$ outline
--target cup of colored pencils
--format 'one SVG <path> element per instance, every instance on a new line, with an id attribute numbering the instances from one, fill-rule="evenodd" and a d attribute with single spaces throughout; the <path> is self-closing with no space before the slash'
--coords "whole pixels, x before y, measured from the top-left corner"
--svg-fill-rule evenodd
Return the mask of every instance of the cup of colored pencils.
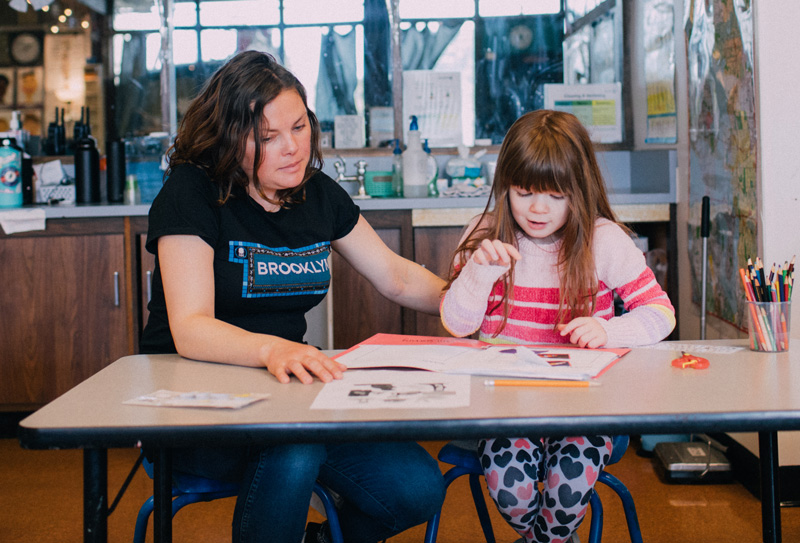
<path id="1" fill-rule="evenodd" d="M 751 351 L 782 352 L 789 350 L 791 299 L 793 282 L 794 256 L 791 261 L 781 265 L 774 265 L 767 273 L 759 257 L 754 264 L 750 258 L 746 267 L 739 270 L 746 298 L 749 340 Z"/>

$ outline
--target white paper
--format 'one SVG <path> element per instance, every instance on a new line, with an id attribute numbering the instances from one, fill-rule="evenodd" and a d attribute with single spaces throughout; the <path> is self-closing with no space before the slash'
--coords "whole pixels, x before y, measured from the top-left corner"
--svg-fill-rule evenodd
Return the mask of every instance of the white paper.
<path id="1" fill-rule="evenodd" d="M 326 383 L 312 404 L 311 409 L 371 409 L 388 408 L 393 409 L 426 408 L 449 408 L 469 406 L 471 379 L 466 375 L 452 375 L 422 371 L 358 370 L 345 371 L 343 378 Z"/>
<path id="2" fill-rule="evenodd" d="M 408 70 L 403 72 L 403 92 L 404 134 L 407 134 L 410 124 L 410 116 L 415 115 L 418 119 L 418 126 L 422 140 L 427 139 L 430 147 L 456 146 L 462 144 L 461 102 L 461 74 L 457 72 L 438 72 L 427 70 Z"/>
<path id="3" fill-rule="evenodd" d="M 45 230 L 46 214 L 44 209 L 13 209 L 9 210 L 0 211 L 0 227 L 8 235 L 15 233 L 38 230 Z"/>
<path id="4" fill-rule="evenodd" d="M 238 394 L 195 391 L 191 392 L 181 392 L 165 390 L 158 390 L 152 393 L 123 402 L 127 405 L 135 405 L 169 407 L 191 407 L 237 409 L 269 397 L 269 394 L 261 393 L 244 393 Z"/>
<path id="5" fill-rule="evenodd" d="M 343 149 L 360 148 L 364 147 L 364 120 L 362 116 L 358 115 L 336 115 L 334 122 L 334 147 L 337 149 Z"/>
<path id="6" fill-rule="evenodd" d="M 617 353 L 607 351 L 543 346 L 500 345 L 480 348 L 445 345 L 377 345 L 365 344 L 335 358 L 349 368 L 414 368 L 443 373 L 502 377 L 587 380 L 597 375 L 618 357 Z"/>
<path id="7" fill-rule="evenodd" d="M 545 108 L 568 112 L 573 114 L 584 124 L 593 142 L 614 143 L 622 141 L 622 114 L 621 83 L 607 83 L 605 84 L 577 84 L 573 85 L 557 84 L 544 84 L 544 100 Z"/>
<path id="8" fill-rule="evenodd" d="M 38 185 L 57 185 L 61 183 L 61 181 L 67 177 L 64 171 L 62 164 L 60 160 L 54 160 L 43 163 L 34 165 L 34 171 L 36 175 Z"/>

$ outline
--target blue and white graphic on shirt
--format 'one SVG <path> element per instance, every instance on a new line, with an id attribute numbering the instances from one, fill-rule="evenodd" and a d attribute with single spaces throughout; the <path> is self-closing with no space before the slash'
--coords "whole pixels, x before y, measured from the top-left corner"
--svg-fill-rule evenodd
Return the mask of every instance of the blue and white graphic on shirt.
<path id="1" fill-rule="evenodd" d="M 249 298 L 317 294 L 327 294 L 331 276 L 328 261 L 330 253 L 330 242 L 324 242 L 295 249 L 285 247 L 271 248 L 257 243 L 230 241 L 229 261 L 243 265 L 243 282 L 242 297 Z"/>

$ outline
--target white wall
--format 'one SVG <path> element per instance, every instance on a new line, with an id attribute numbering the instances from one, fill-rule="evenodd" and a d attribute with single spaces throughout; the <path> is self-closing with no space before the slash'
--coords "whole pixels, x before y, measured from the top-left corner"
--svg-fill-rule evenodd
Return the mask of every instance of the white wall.
<path id="1" fill-rule="evenodd" d="M 781 262 L 795 254 L 800 257 L 800 165 L 798 149 L 798 136 L 800 132 L 800 109 L 797 98 L 797 91 L 800 87 L 800 63 L 792 56 L 800 43 L 797 32 L 797 22 L 800 18 L 800 2 L 782 2 L 758 1 L 754 3 L 755 17 L 755 63 L 759 151 L 757 171 L 760 189 L 759 230 L 760 252 L 766 262 Z M 800 432 L 781 432 L 779 439 L 780 465 L 800 465 Z M 791 317 L 794 326 L 791 349 L 800 349 L 800 303 L 794 302 Z M 757 455 L 757 434 L 734 434 L 736 439 Z"/>
<path id="2" fill-rule="evenodd" d="M 763 2 L 754 2 L 755 16 L 755 37 L 758 133 L 759 141 L 758 174 L 760 186 L 759 233 L 765 262 L 781 262 L 795 254 L 800 255 L 800 164 L 798 157 L 798 136 L 800 132 L 800 110 L 797 93 L 800 88 L 800 64 L 793 55 L 800 43 L 797 32 L 797 22 L 800 18 L 800 2 Z M 795 324 L 794 337 L 800 337 L 797 326 L 800 326 L 800 302 L 792 307 L 792 320 Z M 800 344 L 795 344 L 793 348 L 800 348 Z"/>

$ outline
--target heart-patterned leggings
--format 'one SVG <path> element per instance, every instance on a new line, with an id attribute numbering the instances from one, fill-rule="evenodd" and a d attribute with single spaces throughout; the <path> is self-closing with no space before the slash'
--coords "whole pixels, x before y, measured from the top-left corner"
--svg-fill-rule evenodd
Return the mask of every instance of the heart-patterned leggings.
<path id="1" fill-rule="evenodd" d="M 612 441 L 610 436 L 577 437 L 532 439 L 524 438 L 501 438 L 480 440 L 478 451 L 484 471 L 489 492 L 503 517 L 529 543 L 564 543 L 583 521 L 595 482 L 611 456 Z"/>

